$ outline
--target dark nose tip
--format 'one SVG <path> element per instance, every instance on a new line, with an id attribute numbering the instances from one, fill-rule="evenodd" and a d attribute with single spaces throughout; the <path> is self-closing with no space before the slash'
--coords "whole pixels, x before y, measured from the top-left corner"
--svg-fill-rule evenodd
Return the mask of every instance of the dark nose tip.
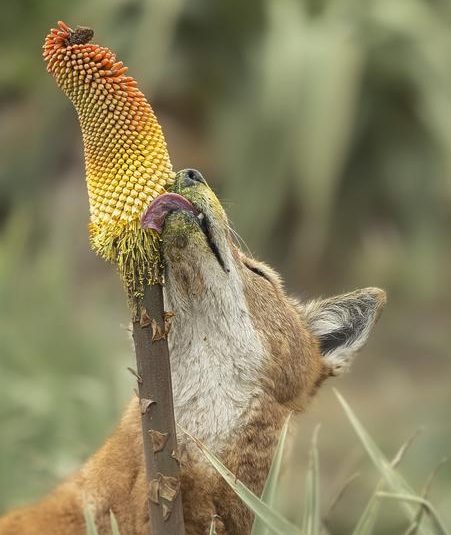
<path id="1" fill-rule="evenodd" d="M 184 177 L 185 185 L 188 186 L 193 185 L 197 183 L 201 183 L 206 184 L 206 182 L 204 178 L 200 172 L 194 169 L 187 169 L 183 171 L 182 172 Z"/>

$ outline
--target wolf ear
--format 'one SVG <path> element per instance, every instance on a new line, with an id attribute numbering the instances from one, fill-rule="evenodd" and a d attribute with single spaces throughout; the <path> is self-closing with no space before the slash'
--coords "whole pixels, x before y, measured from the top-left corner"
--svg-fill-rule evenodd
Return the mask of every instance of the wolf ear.
<path id="1" fill-rule="evenodd" d="M 309 327 L 318 338 L 322 357 L 325 363 L 330 369 L 331 375 L 338 375 L 349 368 L 355 354 L 366 342 L 386 302 L 386 293 L 378 288 L 367 288 L 342 295 L 323 300 L 312 301 L 305 305 L 304 309 Z"/>

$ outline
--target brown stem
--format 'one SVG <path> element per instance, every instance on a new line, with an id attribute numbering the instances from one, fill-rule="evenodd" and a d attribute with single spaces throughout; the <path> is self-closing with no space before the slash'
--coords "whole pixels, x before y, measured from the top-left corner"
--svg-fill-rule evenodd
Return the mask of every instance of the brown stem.
<path id="1" fill-rule="evenodd" d="M 155 535 L 181 535 L 185 534 L 180 487 L 180 469 L 177 450 L 177 442 L 172 393 L 172 387 L 167 335 L 170 324 L 170 313 L 164 311 L 162 285 L 156 284 L 145 288 L 143 300 L 135 303 L 137 312 L 133 322 L 133 334 L 137 364 L 138 386 L 142 419 L 143 437 L 147 476 L 149 485 L 148 500 L 150 519 L 150 534 Z"/>

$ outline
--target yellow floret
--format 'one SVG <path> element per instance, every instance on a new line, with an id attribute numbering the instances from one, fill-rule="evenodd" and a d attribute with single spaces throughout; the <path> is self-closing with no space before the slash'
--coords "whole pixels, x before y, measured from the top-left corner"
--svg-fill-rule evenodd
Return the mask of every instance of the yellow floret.
<path id="1" fill-rule="evenodd" d="M 145 285 L 155 282 L 159 275 L 157 236 L 151 231 L 141 229 L 140 217 L 153 199 L 163 192 L 173 181 L 175 176 L 170 161 L 164 136 L 152 109 L 133 78 L 125 75 L 127 69 L 109 49 L 88 43 L 92 37 L 92 30 L 81 28 L 74 31 L 61 21 L 56 29 L 51 30 L 44 43 L 44 55 L 48 70 L 62 89 L 73 103 L 77 111 L 83 135 L 87 183 L 91 214 L 90 233 L 92 248 L 105 259 L 116 263 L 127 287 L 133 295 L 140 295 Z"/>

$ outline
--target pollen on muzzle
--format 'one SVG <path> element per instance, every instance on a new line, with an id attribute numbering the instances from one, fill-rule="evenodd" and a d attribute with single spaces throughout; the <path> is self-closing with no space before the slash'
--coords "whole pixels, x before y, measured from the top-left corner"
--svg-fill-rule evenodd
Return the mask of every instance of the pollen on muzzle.
<path id="1" fill-rule="evenodd" d="M 140 217 L 149 204 L 174 181 L 175 174 L 172 168 L 162 130 L 150 105 L 132 77 L 126 75 L 127 69 L 108 48 L 90 43 L 94 33 L 91 29 L 80 27 L 73 30 L 61 20 L 56 29 L 52 29 L 45 39 L 43 56 L 47 64 L 47 69 L 54 77 L 58 85 L 73 103 L 77 112 L 83 136 L 87 184 L 90 207 L 90 235 L 93 249 L 107 260 L 116 262 L 128 288 L 135 294 L 141 293 L 145 284 L 155 282 L 158 276 L 158 257 L 155 234 L 151 230 L 140 228 Z"/>

